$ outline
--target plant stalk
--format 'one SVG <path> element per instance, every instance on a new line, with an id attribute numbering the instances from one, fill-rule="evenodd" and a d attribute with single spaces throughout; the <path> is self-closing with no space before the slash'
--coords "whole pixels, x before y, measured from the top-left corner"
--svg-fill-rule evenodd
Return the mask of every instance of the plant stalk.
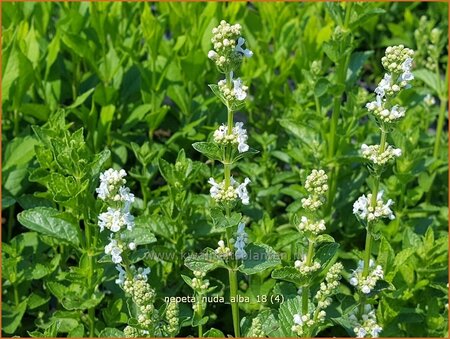
<path id="1" fill-rule="evenodd" d="M 239 321 L 240 323 L 239 314 L 239 305 L 237 299 L 238 291 L 237 278 L 237 274 L 236 270 L 232 269 L 229 269 L 230 294 L 230 300 L 232 311 L 233 325 L 235 338 L 239 338 L 240 336 L 240 330 Z"/>

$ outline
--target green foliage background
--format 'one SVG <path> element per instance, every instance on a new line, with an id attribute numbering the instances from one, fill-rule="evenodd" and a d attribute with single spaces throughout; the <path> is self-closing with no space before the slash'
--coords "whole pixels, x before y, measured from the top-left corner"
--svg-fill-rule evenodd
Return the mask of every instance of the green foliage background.
<path id="1" fill-rule="evenodd" d="M 100 170 L 113 166 L 129 171 L 128 183 L 137 196 L 138 220 L 152 236 L 142 243 L 151 251 L 180 253 L 214 247 L 218 239 L 211 232 L 207 179 L 222 170 L 193 150 L 191 143 L 204 140 L 226 117 L 226 112 L 207 86 L 218 81 L 220 75 L 206 55 L 211 47 L 211 30 L 222 19 L 240 23 L 253 57 L 243 64 L 241 77 L 249 86 L 250 100 L 236 119 L 245 121 L 251 147 L 261 151 L 256 157 L 239 162 L 239 172 L 251 178 L 251 205 L 242 211 L 249 218 L 251 241 L 266 243 L 285 255 L 288 264 L 296 254 L 297 233 L 289 224 L 290 214 L 298 211 L 305 192 L 301 184 L 311 168 L 337 168 L 333 194 L 329 199 L 327 229 L 340 245 L 339 256 L 349 273 L 364 246 L 364 231 L 352 214 L 352 204 L 369 186 L 367 169 L 358 154 L 359 145 L 376 141 L 376 124 L 368 119 L 364 104 L 383 74 L 380 60 L 387 45 L 400 44 L 424 52 L 413 35 L 423 14 L 443 30 L 445 45 L 436 70 L 426 70 L 420 53 L 416 54 L 416 81 L 400 98 L 407 107 L 407 115 L 391 138 L 404 152 L 391 171 L 383 174 L 385 195 L 394 200 L 396 219 L 380 228 L 375 249 L 389 280 L 397 289 L 382 293 L 378 314 L 384 329 L 383 336 L 445 336 L 447 324 L 446 313 L 448 269 L 448 152 L 447 123 L 435 152 L 438 114 L 447 107 L 447 3 L 355 3 L 346 31 L 341 32 L 343 5 L 325 3 L 24 3 L 2 3 L 2 224 L 3 334 L 20 336 L 50 334 L 84 336 L 85 310 L 93 305 L 97 307 L 96 335 L 115 335 L 103 328 L 122 328 L 128 319 L 122 292 L 114 284 L 115 269 L 111 264 L 101 263 L 95 277 L 102 285 L 98 295 L 86 295 L 75 275 L 83 276 L 83 251 L 75 249 L 83 244 L 78 223 L 84 204 L 96 209 L 93 193 Z M 188 273 L 181 258 L 168 260 L 146 259 L 145 263 L 152 268 L 152 283 L 159 297 L 190 294 L 180 275 Z M 267 273 L 256 274 L 250 282 L 241 276 L 241 294 L 251 297 L 252 303 L 241 304 L 242 312 L 250 315 L 276 306 L 256 303 L 255 295 L 287 290 Z M 226 333 L 231 333 L 228 305 L 212 305 L 209 322 Z M 335 152 L 330 152 L 330 114 L 334 98 L 340 98 L 341 115 L 337 128 Z M 36 207 L 55 228 L 43 230 L 32 214 Z M 348 48 L 332 43 L 338 34 L 353 37 Z M 344 55 L 349 55 L 348 69 L 338 75 L 336 66 Z M 437 104 L 427 108 L 422 99 L 429 93 L 437 98 Z M 338 325 L 322 334 L 338 336 L 347 335 Z M 352 291 L 347 287 L 342 290 L 342 306 Z M 318 75 L 312 71 L 313 61 L 321 61 Z M 76 303 L 67 294 L 85 296 Z M 183 328 L 182 335 L 195 334 L 190 327 Z M 213 273 L 216 280 L 226 281 L 220 272 Z M 189 306 L 181 312 L 188 318 Z M 57 287 L 65 281 L 67 290 Z M 99 241 L 98 254 L 103 250 Z"/>

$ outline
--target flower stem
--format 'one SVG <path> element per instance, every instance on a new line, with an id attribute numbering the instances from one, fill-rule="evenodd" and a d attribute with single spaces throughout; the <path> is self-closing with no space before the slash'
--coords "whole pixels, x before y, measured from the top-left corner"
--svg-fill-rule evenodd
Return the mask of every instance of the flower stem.
<path id="1" fill-rule="evenodd" d="M 237 274 L 236 270 L 232 269 L 229 269 L 230 294 L 230 300 L 232 311 L 233 325 L 235 338 L 239 338 L 240 336 L 240 332 L 239 321 L 240 323 L 239 314 L 239 305 L 237 299 L 238 291 L 237 278 Z"/>

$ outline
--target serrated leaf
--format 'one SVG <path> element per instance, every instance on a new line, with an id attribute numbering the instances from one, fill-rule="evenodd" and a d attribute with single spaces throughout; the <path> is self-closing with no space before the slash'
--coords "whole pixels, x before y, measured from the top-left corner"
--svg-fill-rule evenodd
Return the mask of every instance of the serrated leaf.
<path id="1" fill-rule="evenodd" d="M 229 218 L 225 216 L 221 209 L 217 208 L 213 208 L 210 213 L 213 220 L 214 227 L 219 230 L 223 230 L 230 227 L 234 227 L 237 226 L 240 221 L 242 217 L 243 216 L 239 213 L 235 212 L 231 213 L 230 217 Z"/>
<path id="2" fill-rule="evenodd" d="M 27 300 L 25 300 L 16 306 L 11 306 L 3 302 L 2 303 L 2 330 L 8 334 L 12 334 L 16 332 L 17 328 L 21 325 L 21 321 L 24 314 L 26 310 L 27 304 Z"/>
<path id="3" fill-rule="evenodd" d="M 63 218 L 64 214 L 53 208 L 43 207 L 39 207 L 27 210 L 26 210 L 18 214 L 18 221 L 24 226 L 30 229 L 43 234 L 59 239 L 72 245 L 78 247 L 80 240 L 78 236 L 78 225 L 74 224 Z"/>
<path id="4" fill-rule="evenodd" d="M 221 148 L 216 144 L 212 142 L 197 142 L 193 144 L 192 143 L 193 148 L 207 157 L 212 160 L 217 160 L 221 161 L 223 157 L 223 152 Z"/>
<path id="5" fill-rule="evenodd" d="M 245 274 L 251 275 L 257 273 L 263 272 L 267 269 L 272 268 L 276 266 L 281 264 L 280 258 L 277 252 L 271 247 L 265 244 L 261 244 L 251 243 L 245 249 L 247 253 L 247 257 L 239 267 L 239 271 Z"/>
<path id="6" fill-rule="evenodd" d="M 102 330 L 99 335 L 100 338 L 124 338 L 125 336 L 124 332 L 115 328 L 113 328 L 107 327 Z"/>
<path id="7" fill-rule="evenodd" d="M 221 258 L 210 248 L 206 248 L 202 253 L 190 255 L 186 258 L 184 262 L 185 266 L 189 268 L 192 271 L 198 271 L 206 273 L 219 267 L 226 267 Z"/>
<path id="8" fill-rule="evenodd" d="M 272 273 L 272 278 L 286 281 L 291 282 L 297 285 L 298 286 L 302 286 L 307 285 L 310 280 L 310 276 L 300 274 L 300 273 L 296 268 L 288 266 L 279 269 L 275 269 Z"/>

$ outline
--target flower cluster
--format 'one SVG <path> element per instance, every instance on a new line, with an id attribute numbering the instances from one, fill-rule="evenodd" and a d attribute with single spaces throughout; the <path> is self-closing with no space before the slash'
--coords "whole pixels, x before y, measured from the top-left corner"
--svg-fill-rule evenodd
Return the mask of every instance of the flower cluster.
<path id="1" fill-rule="evenodd" d="M 226 189 L 225 186 L 225 180 L 219 183 L 218 183 L 212 178 L 209 179 L 208 183 L 212 185 L 210 192 L 211 197 L 218 202 L 233 202 L 239 198 L 242 202 L 242 204 L 247 205 L 249 204 L 249 197 L 248 192 L 246 186 L 251 182 L 249 178 L 245 178 L 244 183 L 240 184 L 231 177 L 230 184 Z"/>
<path id="2" fill-rule="evenodd" d="M 130 326 L 126 326 L 123 331 L 126 338 L 140 338 L 145 337 L 149 335 L 149 331 L 140 329 Z"/>
<path id="3" fill-rule="evenodd" d="M 304 255 L 302 259 L 303 260 L 297 260 L 294 262 L 294 266 L 302 275 L 306 275 L 316 271 L 320 269 L 321 265 L 318 261 L 314 261 L 313 263 L 309 264 L 307 262 L 306 255 Z"/>
<path id="4" fill-rule="evenodd" d="M 112 232 L 115 233 L 125 228 L 131 231 L 134 225 L 134 217 L 128 212 L 124 212 L 123 210 L 114 208 L 108 207 L 106 212 L 104 212 L 99 215 L 99 219 L 98 224 L 100 228 L 100 231 L 102 231 L 106 228 Z"/>
<path id="5" fill-rule="evenodd" d="M 395 105 L 389 109 L 384 106 L 381 101 L 377 99 L 377 101 L 369 102 L 365 107 L 371 112 L 381 121 L 387 123 L 393 123 L 399 120 L 405 116 L 406 109 L 398 105 Z"/>
<path id="6" fill-rule="evenodd" d="M 223 98 L 228 104 L 231 107 L 235 106 L 239 101 L 243 101 L 247 96 L 248 87 L 243 84 L 241 78 L 233 79 L 233 72 L 230 72 L 230 83 L 227 83 L 227 79 L 220 80 L 218 83 L 218 88 Z"/>
<path id="7" fill-rule="evenodd" d="M 246 232 L 245 231 L 245 224 L 241 222 L 242 223 L 239 223 L 236 235 L 236 240 L 234 244 L 235 250 L 235 259 L 237 260 L 244 259 L 248 256 L 245 250 L 245 246 L 248 242 L 248 236 Z"/>
<path id="8" fill-rule="evenodd" d="M 303 208 L 308 209 L 313 211 L 318 209 L 323 203 L 325 199 L 325 196 L 328 190 L 328 186 L 327 181 L 328 181 L 328 177 L 323 170 L 319 170 L 313 169 L 311 173 L 307 178 L 304 186 L 309 194 L 308 198 L 303 198 L 301 201 Z"/>
<path id="9" fill-rule="evenodd" d="M 382 152 L 379 145 L 369 145 L 363 144 L 361 147 L 361 152 L 362 156 L 373 163 L 377 165 L 384 165 L 397 157 L 401 156 L 402 152 L 401 149 L 395 148 L 388 144 Z"/>
<path id="10" fill-rule="evenodd" d="M 293 324 L 291 328 L 291 330 L 295 333 L 300 337 L 302 337 L 305 333 L 306 328 L 309 328 L 313 326 L 318 322 L 324 322 L 326 314 L 324 311 L 320 311 L 317 315 L 317 319 L 315 319 L 309 314 L 299 315 L 301 314 L 294 314 L 293 319 Z"/>
<path id="11" fill-rule="evenodd" d="M 134 195 L 130 192 L 129 188 L 125 187 L 126 181 L 124 178 L 127 175 L 125 170 L 122 169 L 118 171 L 111 168 L 104 172 L 100 174 L 100 184 L 96 191 L 98 195 L 98 198 L 104 201 L 117 202 L 124 202 L 123 210 L 128 211 L 131 205 L 134 201 Z"/>
<path id="12" fill-rule="evenodd" d="M 330 296 L 336 293 L 339 286 L 341 277 L 341 273 L 343 269 L 343 265 L 340 262 L 336 263 L 330 268 L 325 277 L 325 282 L 320 283 L 320 287 L 315 296 L 315 298 L 318 302 L 317 308 L 324 309 L 330 305 L 332 301 Z"/>
<path id="13" fill-rule="evenodd" d="M 381 121 L 385 123 L 393 123 L 404 117 L 406 109 L 397 105 L 389 106 L 387 102 L 386 98 L 390 97 L 399 93 L 402 88 L 406 88 L 409 82 L 415 78 L 411 72 L 414 52 L 410 49 L 406 48 L 402 45 L 387 47 L 385 55 L 382 59 L 383 67 L 390 73 L 386 73 L 374 91 L 376 95 L 376 100 L 366 104 L 366 108 L 371 112 Z"/>
<path id="14" fill-rule="evenodd" d="M 225 243 L 223 240 L 219 240 L 218 243 L 218 248 L 215 249 L 215 253 L 221 257 L 225 259 L 226 259 L 232 256 L 232 252 L 230 248 L 226 246 L 225 247 Z"/>
<path id="15" fill-rule="evenodd" d="M 353 213 L 362 220 L 371 221 L 382 218 L 388 218 L 391 220 L 395 219 L 393 212 L 390 207 L 394 202 L 390 199 L 384 204 L 382 197 L 384 192 L 380 191 L 377 195 L 375 206 L 372 205 L 372 194 L 368 194 L 367 197 L 363 195 L 354 203 L 353 208 Z"/>
<path id="16" fill-rule="evenodd" d="M 137 319 L 140 326 L 148 329 L 154 322 L 153 316 L 154 312 L 155 291 L 147 282 L 147 277 L 150 272 L 149 268 L 144 269 L 140 268 L 136 270 L 134 266 L 129 267 L 133 273 L 133 277 L 129 277 L 119 265 L 117 268 L 120 273 L 118 281 L 119 284 L 128 295 L 130 295 L 139 312 Z"/>
<path id="17" fill-rule="evenodd" d="M 192 280 L 192 286 L 194 290 L 201 294 L 207 293 L 206 292 L 210 285 L 209 280 L 203 280 L 203 278 L 207 275 L 203 272 L 199 271 L 194 271 L 193 274 L 194 274 L 194 278 Z"/>
<path id="18" fill-rule="evenodd" d="M 243 128 L 243 122 L 236 122 L 234 127 L 232 129 L 232 133 L 228 135 L 228 125 L 223 124 L 215 131 L 213 137 L 215 142 L 219 144 L 224 144 L 224 145 L 228 144 L 237 145 L 239 153 L 248 151 L 249 147 L 247 143 L 248 138 L 246 129 Z"/>
<path id="19" fill-rule="evenodd" d="M 107 211 L 100 214 L 98 218 L 98 225 L 101 232 L 106 228 L 111 232 L 109 244 L 105 246 L 104 250 L 106 255 L 111 255 L 112 261 L 117 264 L 122 262 L 122 253 L 127 248 L 134 250 L 137 245 L 133 242 L 125 242 L 124 235 L 120 233 L 123 229 L 132 230 L 134 226 L 134 217 L 130 214 L 131 205 L 134 201 L 134 195 L 130 192 L 129 188 L 125 187 L 126 181 L 124 178 L 127 173 L 122 169 L 118 171 L 111 168 L 100 175 L 100 184 L 96 191 L 98 194 L 98 198 L 104 201 L 108 204 Z"/>
<path id="20" fill-rule="evenodd" d="M 177 302 L 170 302 L 167 306 L 165 316 L 167 323 L 167 325 L 165 325 L 165 331 L 170 335 L 168 336 L 172 337 L 178 332 L 179 326 L 179 307 Z"/>
<path id="21" fill-rule="evenodd" d="M 402 87 L 405 87 L 402 82 L 405 81 L 409 81 L 413 79 L 413 74 L 412 76 L 411 70 L 414 53 L 412 49 L 407 48 L 402 45 L 396 46 L 390 46 L 386 48 L 385 56 L 381 60 L 383 67 L 389 72 L 393 74 L 399 74 L 400 76 L 399 80 Z"/>
<path id="22" fill-rule="evenodd" d="M 258 317 L 254 317 L 256 318 L 253 318 L 251 328 L 249 334 L 246 336 L 253 338 L 261 338 L 265 337 L 265 334 L 262 328 L 262 324 L 259 318 Z"/>
<path id="23" fill-rule="evenodd" d="M 369 263 L 369 273 L 365 278 L 363 275 L 363 261 L 359 261 L 358 268 L 354 270 L 352 275 L 349 281 L 351 285 L 356 286 L 361 292 L 365 294 L 369 294 L 373 289 L 376 285 L 377 281 L 384 278 L 384 273 L 382 268 L 379 264 L 375 266 L 375 262 L 371 259 Z"/>
<path id="24" fill-rule="evenodd" d="M 325 221 L 323 220 L 315 221 L 311 220 L 304 216 L 302 216 L 298 228 L 300 232 L 308 232 L 314 235 L 318 235 L 320 233 L 325 231 L 326 230 Z"/>
<path id="25" fill-rule="evenodd" d="M 351 314 L 349 318 L 352 324 L 354 332 L 357 338 L 377 338 L 382 330 L 382 328 L 377 322 L 375 311 L 370 304 L 366 304 L 364 308 L 364 313 L 361 317 L 361 320 L 358 319 L 355 313 Z"/>
<path id="26" fill-rule="evenodd" d="M 254 54 L 248 49 L 244 49 L 243 46 L 245 42 L 244 38 L 240 37 L 241 33 L 241 27 L 239 24 L 231 25 L 222 19 L 219 25 L 212 30 L 213 36 L 211 40 L 215 49 L 208 52 L 208 57 L 215 62 L 221 71 L 225 72 L 230 69 L 238 67 L 242 61 L 243 56 L 250 57 Z"/>

